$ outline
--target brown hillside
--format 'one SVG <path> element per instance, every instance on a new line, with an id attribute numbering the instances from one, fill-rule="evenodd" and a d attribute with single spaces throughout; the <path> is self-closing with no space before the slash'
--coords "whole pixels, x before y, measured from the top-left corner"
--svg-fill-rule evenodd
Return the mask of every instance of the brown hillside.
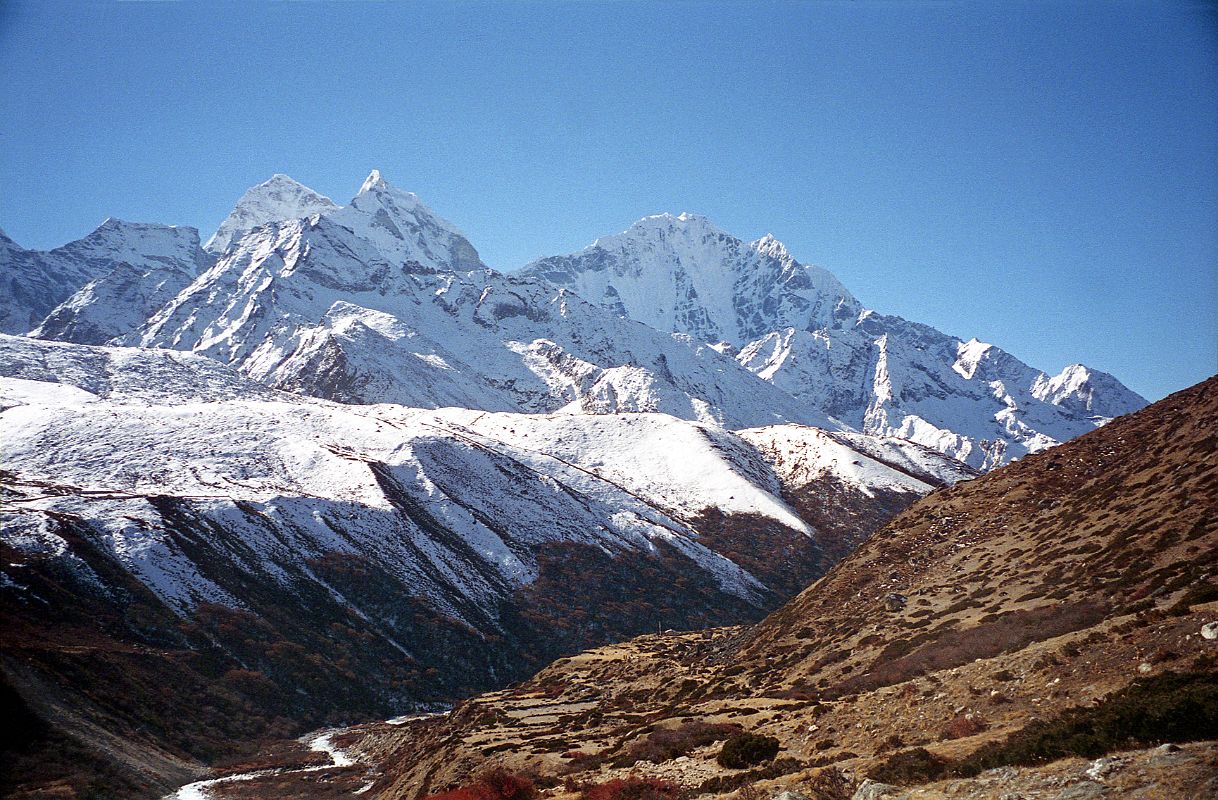
<path id="1" fill-rule="evenodd" d="M 1143 609 L 1216 578 L 1218 519 L 1218 378 L 1214 378 L 1050 451 L 1025 458 L 984 477 L 933 493 L 896 517 L 830 573 L 754 628 L 732 655 L 763 688 L 810 681 L 830 696 L 895 683 L 921 673 L 953 667 L 1096 624 L 1103 619 Z M 901 601 L 890 594 L 907 598 L 902 611 L 886 610 Z"/>

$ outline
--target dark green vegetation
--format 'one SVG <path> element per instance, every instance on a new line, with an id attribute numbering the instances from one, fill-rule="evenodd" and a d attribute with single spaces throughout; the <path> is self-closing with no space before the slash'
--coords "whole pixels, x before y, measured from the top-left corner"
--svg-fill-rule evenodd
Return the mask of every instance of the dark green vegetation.
<path id="1" fill-rule="evenodd" d="M 936 780 L 944 774 L 948 766 L 946 761 L 935 756 L 922 747 L 896 752 L 885 761 L 868 772 L 868 777 L 874 780 L 895 785 L 913 785 Z"/>
<path id="2" fill-rule="evenodd" d="M 1095 706 L 1070 708 L 1051 720 L 1032 722 L 1003 741 L 984 746 L 957 765 L 954 771 L 965 776 L 975 775 L 984 770 L 1002 766 L 1038 764 L 1069 756 L 1094 758 L 1116 750 L 1150 746 L 1170 742 L 1186 742 L 1218 738 L 1218 672 L 1167 673 L 1137 680 L 1124 689 L 1114 693 Z"/>
<path id="3" fill-rule="evenodd" d="M 778 738 L 748 733 L 741 733 L 727 740 L 716 759 L 722 767 L 733 769 L 741 769 L 768 762 L 776 756 L 780 747 Z"/>
<path id="4" fill-rule="evenodd" d="M 918 747 L 897 752 L 867 773 L 873 780 L 899 785 L 912 785 L 930 782 L 947 776 L 972 777 L 985 770 L 1008 766 L 1031 766 L 1069 757 L 1095 758 L 1119 750 L 1218 738 L 1218 672 L 1167 672 L 1157 676 L 1139 679 L 1093 706 L 1069 708 L 1051 719 L 1033 721 L 1001 741 L 989 743 L 955 764 Z"/>

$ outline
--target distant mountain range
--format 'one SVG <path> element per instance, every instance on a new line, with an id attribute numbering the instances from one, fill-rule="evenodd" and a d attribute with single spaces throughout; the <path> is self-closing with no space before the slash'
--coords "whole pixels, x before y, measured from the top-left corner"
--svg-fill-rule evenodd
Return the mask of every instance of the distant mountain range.
<path id="1" fill-rule="evenodd" d="M 1076 364 L 1051 377 L 991 345 L 956 339 L 932 328 L 867 310 L 828 271 L 799 263 L 772 235 L 747 244 L 693 214 L 648 216 L 623 233 L 602 238 L 578 254 L 541 259 L 512 275 L 488 270 L 466 237 L 409 193 L 394 189 L 375 171 L 345 208 L 280 174 L 247 192 L 204 248 L 190 229 L 108 222 L 87 238 L 47 253 L 26 251 L 3 239 L 4 279 L 10 287 L 0 330 L 64 341 L 164 347 L 207 354 L 268 385 L 343 402 L 395 402 L 421 407 L 457 406 L 501 411 L 602 413 L 652 410 L 733 429 L 785 422 L 906 438 L 985 470 L 1078 435 L 1146 403 L 1110 375 Z"/>

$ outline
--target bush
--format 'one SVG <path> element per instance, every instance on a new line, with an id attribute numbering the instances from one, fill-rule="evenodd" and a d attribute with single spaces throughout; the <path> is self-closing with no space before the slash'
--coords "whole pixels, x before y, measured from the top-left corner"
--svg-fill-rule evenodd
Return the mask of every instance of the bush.
<path id="1" fill-rule="evenodd" d="M 900 785 L 909 785 L 925 783 L 938 779 L 947 770 L 947 762 L 933 755 L 923 748 L 914 748 L 893 754 L 886 761 L 868 771 L 868 777 L 879 782 Z"/>
<path id="2" fill-rule="evenodd" d="M 1185 615 L 1191 612 L 1189 607 L 1218 600 L 1218 583 L 1210 583 L 1206 584 L 1199 584 L 1188 589 L 1178 602 L 1168 612 L 1178 615 Z"/>
<path id="3" fill-rule="evenodd" d="M 768 780 L 797 772 L 807 767 L 807 763 L 794 758 L 784 757 L 773 761 L 764 767 L 725 775 L 717 775 L 707 779 L 692 791 L 693 795 L 723 794 L 762 780 Z M 848 757 L 854 757 L 853 753 Z"/>
<path id="4" fill-rule="evenodd" d="M 681 787 L 674 783 L 658 778 L 632 776 L 626 778 L 610 780 L 604 783 L 583 787 L 582 794 L 584 800 L 678 800 L 683 794 Z"/>
<path id="5" fill-rule="evenodd" d="M 780 747 L 778 739 L 771 737 L 748 733 L 741 733 L 727 740 L 723 746 L 717 758 L 718 763 L 725 768 L 734 769 L 741 769 L 768 762 L 776 756 Z"/>
<path id="6" fill-rule="evenodd" d="M 1185 742 L 1218 738 L 1218 674 L 1208 672 L 1166 673 L 1136 680 L 1125 688 L 1108 696 L 1096 706 L 1067 709 L 1051 720 L 1032 722 L 1003 741 L 984 745 L 957 765 L 956 772 L 964 776 L 973 776 L 987 769 L 1004 766 L 1037 764 L 1069 756 L 1093 758 L 1121 748 L 1151 746 L 1167 742 Z"/>
<path id="7" fill-rule="evenodd" d="M 851 800 L 856 790 L 856 785 L 850 778 L 837 767 L 830 766 L 826 768 L 815 771 L 803 788 L 805 793 L 812 800 Z"/>
<path id="8" fill-rule="evenodd" d="M 634 744 L 621 755 L 614 759 L 613 765 L 617 767 L 628 767 L 640 761 L 649 761 L 657 764 L 687 754 L 697 748 L 726 739 L 733 734 L 740 733 L 741 725 L 726 723 L 715 724 L 698 721 L 687 721 L 675 728 L 661 728 L 653 731 L 644 739 Z"/>
<path id="9" fill-rule="evenodd" d="M 941 733 L 940 739 L 956 739 L 965 738 L 985 731 L 988 727 L 988 723 L 979 715 L 975 713 L 964 713 L 956 716 L 945 726 Z"/>
<path id="10" fill-rule="evenodd" d="M 430 796 L 429 800 L 533 800 L 536 795 L 534 784 L 529 778 L 501 768 L 492 768 L 482 773 L 474 783 L 455 789 Z"/>

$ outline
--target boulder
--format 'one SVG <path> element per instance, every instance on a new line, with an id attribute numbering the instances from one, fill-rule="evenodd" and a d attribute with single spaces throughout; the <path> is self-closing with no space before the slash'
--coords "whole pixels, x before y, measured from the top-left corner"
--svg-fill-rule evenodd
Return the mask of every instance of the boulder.
<path id="1" fill-rule="evenodd" d="M 883 605 L 886 610 L 890 612 L 898 612 L 904 610 L 907 604 L 907 596 L 896 593 L 889 593 L 883 601 Z"/>
<path id="2" fill-rule="evenodd" d="M 902 788 L 870 779 L 866 779 L 858 786 L 851 800 L 881 800 L 881 798 L 897 798 L 906 794 Z"/>

